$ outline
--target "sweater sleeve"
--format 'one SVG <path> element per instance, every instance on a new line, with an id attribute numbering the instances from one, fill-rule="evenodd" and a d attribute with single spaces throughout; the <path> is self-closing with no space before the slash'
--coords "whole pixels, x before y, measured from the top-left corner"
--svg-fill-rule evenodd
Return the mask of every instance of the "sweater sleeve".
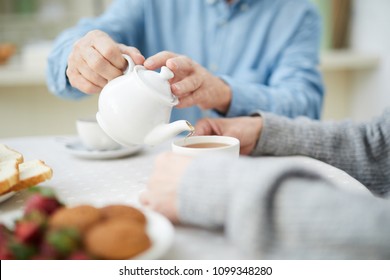
<path id="1" fill-rule="evenodd" d="M 345 171 L 365 185 L 373 192 L 378 195 L 383 195 L 388 193 L 390 184 L 390 111 L 388 110 L 380 117 L 375 119 L 370 122 L 357 124 L 351 121 L 333 122 L 322 122 L 310 120 L 302 117 L 293 120 L 267 113 L 262 113 L 264 124 L 263 130 L 257 146 L 253 152 L 254 156 L 265 155 L 287 156 L 292 155 L 305 155 L 323 161 L 339 168 Z"/>
<path id="2" fill-rule="evenodd" d="M 388 258 L 390 250 L 390 226 L 388 222 L 390 217 L 390 204 L 386 200 L 369 195 L 362 195 L 342 191 L 312 170 L 298 165 L 292 161 L 270 161 L 264 158 L 242 158 L 233 162 L 224 158 L 197 158 L 190 166 L 182 180 L 179 189 L 179 218 L 181 222 L 210 228 L 223 227 L 229 240 L 250 258 L 335 259 L 359 258 L 367 259 Z"/>

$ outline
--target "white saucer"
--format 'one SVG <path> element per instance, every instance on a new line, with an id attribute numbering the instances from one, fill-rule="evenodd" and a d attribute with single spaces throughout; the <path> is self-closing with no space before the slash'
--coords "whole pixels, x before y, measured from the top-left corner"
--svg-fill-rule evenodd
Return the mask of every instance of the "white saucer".
<path id="1" fill-rule="evenodd" d="M 136 153 L 142 149 L 142 146 L 138 145 L 133 145 L 135 146 L 129 147 L 121 146 L 120 148 L 112 150 L 91 150 L 82 145 L 82 144 L 79 140 L 75 140 L 75 141 L 65 144 L 65 149 L 71 154 L 77 157 L 88 159 L 110 159 L 119 158 L 131 155 Z"/>

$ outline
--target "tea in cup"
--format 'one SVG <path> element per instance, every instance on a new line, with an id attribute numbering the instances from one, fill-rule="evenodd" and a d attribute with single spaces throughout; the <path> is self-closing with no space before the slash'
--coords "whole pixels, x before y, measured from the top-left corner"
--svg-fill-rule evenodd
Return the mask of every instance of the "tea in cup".
<path id="1" fill-rule="evenodd" d="M 81 142 L 85 148 L 92 150 L 111 150 L 120 149 L 121 145 L 108 136 L 101 128 L 97 122 L 96 117 L 92 117 L 88 118 L 81 118 L 76 121 L 76 126 L 79 138 L 80 138 Z"/>
<path id="2" fill-rule="evenodd" d="M 172 151 L 178 154 L 190 156 L 196 156 L 206 154 L 219 154 L 230 155 L 235 157 L 239 157 L 240 143 L 238 139 L 233 137 L 223 136 L 216 136 L 194 136 L 182 138 L 177 140 L 172 143 Z"/>

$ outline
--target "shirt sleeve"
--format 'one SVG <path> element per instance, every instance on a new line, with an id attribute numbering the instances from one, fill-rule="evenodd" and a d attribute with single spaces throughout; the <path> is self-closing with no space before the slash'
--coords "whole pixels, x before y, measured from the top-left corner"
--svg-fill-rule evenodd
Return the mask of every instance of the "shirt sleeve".
<path id="1" fill-rule="evenodd" d="M 254 110 L 263 110 L 290 117 L 294 117 L 302 115 L 317 119 L 320 117 L 323 98 L 323 85 L 321 76 L 318 69 L 319 59 L 320 22 L 318 14 L 313 8 L 309 8 L 303 13 L 298 25 L 292 32 L 278 56 L 276 57 L 270 73 L 268 84 L 248 83 L 243 82 L 226 75 L 219 76 L 231 87 L 232 93 L 232 97 L 231 104 L 226 116 L 231 117 L 247 115 Z M 283 24 L 289 24 L 284 21 Z"/>
<path id="2" fill-rule="evenodd" d="M 338 122 L 320 122 L 301 117 L 294 120 L 268 113 L 261 113 L 263 120 L 263 127 L 259 141 L 252 155 L 256 156 L 265 155 L 285 156 L 292 155 L 302 155 L 311 157 L 328 163 L 345 171 L 365 185 L 376 194 L 381 195 L 388 193 L 390 184 L 390 173 L 389 169 L 390 163 L 390 111 L 386 110 L 383 115 L 369 122 L 363 123 L 355 123 L 349 120 Z"/>
<path id="3" fill-rule="evenodd" d="M 296 259 L 355 259 L 386 258 L 389 250 L 389 243 L 390 224 L 386 222 L 390 217 L 389 201 L 372 196 L 357 194 L 340 190 L 334 183 L 325 179 L 313 169 L 288 161 L 272 161 L 262 158 L 241 158 L 233 162 L 222 157 L 196 158 L 181 181 L 179 189 L 179 218 L 181 222 L 211 228 L 223 228 L 229 240 L 245 254 L 251 258 Z"/>
<path id="4" fill-rule="evenodd" d="M 56 95 L 68 99 L 77 99 L 88 96 L 77 89 L 72 87 L 69 82 L 66 75 L 67 61 L 73 47 L 74 43 L 90 31 L 97 29 L 107 33 L 114 41 L 128 45 L 136 45 L 139 35 L 139 30 L 141 30 L 143 13 L 143 0 L 115 0 L 112 4 L 100 17 L 94 18 L 86 18 L 81 20 L 76 26 L 61 33 L 55 41 L 53 48 L 48 58 L 48 64 L 46 76 L 49 90 Z"/>

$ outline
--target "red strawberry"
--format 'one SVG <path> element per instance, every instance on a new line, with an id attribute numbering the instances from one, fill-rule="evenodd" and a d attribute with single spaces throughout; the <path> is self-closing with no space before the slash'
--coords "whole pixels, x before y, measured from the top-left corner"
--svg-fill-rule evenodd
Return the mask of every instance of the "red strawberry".
<path id="1" fill-rule="evenodd" d="M 2 224 L 0 224 L 0 260 L 7 260 L 12 259 L 14 258 L 12 253 L 9 249 L 9 244 L 12 238 L 12 233 L 7 227 Z"/>
<path id="2" fill-rule="evenodd" d="M 31 212 L 25 214 L 18 222 L 24 221 L 28 221 L 36 223 L 43 231 L 47 226 L 48 220 L 48 216 L 40 211 L 36 210 L 32 210 Z"/>
<path id="3" fill-rule="evenodd" d="M 42 241 L 39 247 L 39 253 L 33 258 L 35 259 L 48 260 L 55 259 L 59 258 L 59 254 L 57 252 L 56 248 L 47 242 L 46 241 Z"/>
<path id="4" fill-rule="evenodd" d="M 15 231 L 14 233 L 17 240 L 23 243 L 31 243 L 36 242 L 40 240 L 42 231 L 41 232 L 40 225 L 33 221 L 22 221 L 24 220 L 17 222 L 15 226 Z"/>
<path id="5" fill-rule="evenodd" d="M 5 225 L 1 224 L 0 225 L 0 245 L 7 243 L 8 243 L 8 241 L 12 235 L 12 233 Z"/>
<path id="6" fill-rule="evenodd" d="M 30 197 L 26 203 L 25 210 L 25 214 L 27 214 L 31 212 L 36 210 L 48 215 L 50 215 L 55 212 L 58 208 L 62 206 L 62 204 L 54 197 L 42 196 L 44 195 L 39 194 L 35 194 Z"/>
<path id="7" fill-rule="evenodd" d="M 8 247 L 9 246 L 0 246 L 0 260 L 13 260 L 14 258 L 13 254 L 12 253 Z"/>

